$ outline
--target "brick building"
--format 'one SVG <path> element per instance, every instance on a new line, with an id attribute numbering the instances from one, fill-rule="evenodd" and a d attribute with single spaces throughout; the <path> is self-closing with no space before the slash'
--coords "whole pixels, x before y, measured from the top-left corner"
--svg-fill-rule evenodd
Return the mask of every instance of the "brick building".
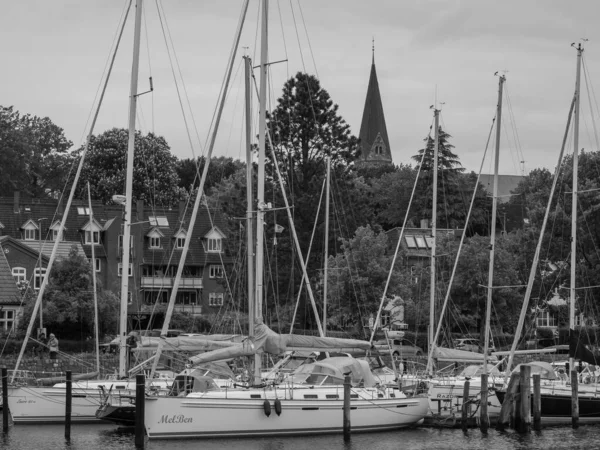
<path id="1" fill-rule="evenodd" d="M 225 234 L 222 220 L 218 214 L 202 205 L 193 229 L 188 226 L 192 210 L 181 201 L 178 208 L 157 210 L 139 201 L 134 206 L 132 215 L 129 278 L 128 314 L 137 320 L 148 317 L 154 303 L 167 303 L 174 286 L 174 280 L 186 235 L 193 233 L 176 299 L 175 310 L 195 315 L 205 315 L 220 308 L 227 300 L 223 281 L 226 267 L 233 261 L 224 251 Z M 24 198 L 16 191 L 13 197 L 0 197 L 0 242 L 7 265 L 3 271 L 11 274 L 14 281 L 26 281 L 36 289 L 40 286 L 65 212 L 63 203 L 53 199 Z M 124 207 L 120 206 L 108 206 L 93 202 L 91 212 L 87 202 L 75 200 L 68 215 L 62 239 L 59 245 L 57 258 L 66 257 L 73 248 L 92 262 L 92 246 L 94 250 L 93 266 L 98 280 L 103 287 L 120 295 L 121 276 L 124 271 L 121 263 Z M 3 268 L 0 264 L 0 278 Z"/>

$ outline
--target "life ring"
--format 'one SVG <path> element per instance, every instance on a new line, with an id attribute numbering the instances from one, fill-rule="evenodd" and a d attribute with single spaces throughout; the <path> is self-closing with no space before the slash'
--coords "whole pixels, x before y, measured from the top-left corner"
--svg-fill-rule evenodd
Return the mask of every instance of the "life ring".
<path id="1" fill-rule="evenodd" d="M 266 398 L 263 403 L 263 407 L 265 415 L 268 417 L 271 415 L 271 407 L 270 403 Z"/>
<path id="2" fill-rule="evenodd" d="M 282 411 L 282 407 L 281 402 L 279 399 L 276 399 L 274 403 L 274 408 L 277 415 L 280 416 Z"/>

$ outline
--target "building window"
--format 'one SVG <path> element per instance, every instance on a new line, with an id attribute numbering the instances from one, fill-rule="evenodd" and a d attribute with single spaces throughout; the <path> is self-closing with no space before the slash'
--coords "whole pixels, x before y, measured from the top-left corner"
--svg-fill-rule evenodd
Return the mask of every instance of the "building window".
<path id="1" fill-rule="evenodd" d="M 95 258 L 94 263 L 94 268 L 95 272 L 101 272 L 101 259 L 97 258 Z"/>
<path id="2" fill-rule="evenodd" d="M 52 232 L 52 238 L 54 241 L 58 240 L 59 229 L 53 229 Z M 63 234 L 61 241 L 64 241 L 64 236 Z"/>
<path id="3" fill-rule="evenodd" d="M 0 310 L 0 330 L 4 331 L 4 332 L 12 330 L 15 324 L 15 310 Z"/>
<path id="4" fill-rule="evenodd" d="M 208 252 L 221 252 L 222 242 L 223 241 L 219 238 L 208 238 L 207 240 L 208 248 Z"/>
<path id="5" fill-rule="evenodd" d="M 77 207 L 78 216 L 79 215 L 84 215 L 88 216 L 90 215 L 90 211 L 89 207 Z"/>
<path id="6" fill-rule="evenodd" d="M 123 268 L 122 267 L 122 263 L 118 263 L 118 276 L 121 277 L 122 275 Z M 129 263 L 129 265 L 128 276 L 131 277 L 132 275 L 132 263 Z"/>
<path id="7" fill-rule="evenodd" d="M 26 281 L 26 269 L 22 267 L 15 267 L 13 268 L 12 269 L 12 274 L 15 279 L 17 283 L 24 281 Z"/>
<path id="8" fill-rule="evenodd" d="M 218 307 L 219 307 L 223 305 L 224 295 L 223 293 L 217 293 L 211 292 L 213 293 L 209 293 L 209 306 Z"/>
<path id="9" fill-rule="evenodd" d="M 131 305 L 133 303 L 132 298 L 132 292 L 130 291 L 128 291 L 128 296 L 127 298 L 128 302 L 127 300 L 128 305 Z"/>
<path id="10" fill-rule="evenodd" d="M 24 229 L 24 239 L 27 240 L 36 240 L 36 230 L 34 229 Z"/>
<path id="11" fill-rule="evenodd" d="M 549 311 L 540 311 L 538 316 L 536 320 L 536 323 L 537 327 L 553 327 L 557 326 L 557 322 L 556 318 L 551 315 Z"/>
<path id="12" fill-rule="evenodd" d="M 145 303 L 150 305 L 156 303 L 161 303 L 165 304 L 168 303 L 168 292 L 164 290 L 159 291 L 144 291 L 144 299 Z"/>
<path id="13" fill-rule="evenodd" d="M 150 237 L 149 240 L 150 244 L 149 247 L 153 249 L 157 249 L 161 248 L 160 239 L 160 237 Z"/>
<path id="14" fill-rule="evenodd" d="M 408 236 L 405 236 L 405 240 L 408 247 L 409 248 L 416 248 L 417 246 L 414 236 L 410 235 L 406 235 Z"/>
<path id="15" fill-rule="evenodd" d="M 177 293 L 176 300 L 176 304 L 183 305 L 197 305 L 197 295 L 196 291 L 182 291 Z"/>
<path id="16" fill-rule="evenodd" d="M 166 227 L 170 226 L 169 225 L 168 220 L 166 216 L 149 216 L 148 218 L 151 226 Z"/>
<path id="17" fill-rule="evenodd" d="M 40 288 L 46 273 L 46 268 L 35 268 L 34 273 L 34 288 L 35 290 L 39 290 Z"/>
<path id="18" fill-rule="evenodd" d="M 184 247 L 185 243 L 185 237 L 177 237 L 176 240 L 176 246 L 178 249 L 182 249 Z"/>
<path id="19" fill-rule="evenodd" d="M 219 265 L 211 265 L 209 270 L 209 274 L 210 278 L 223 278 L 223 267 Z"/>
<path id="20" fill-rule="evenodd" d="M 98 245 L 100 242 L 100 232 L 98 231 L 85 231 L 85 244 L 91 244 Z"/>

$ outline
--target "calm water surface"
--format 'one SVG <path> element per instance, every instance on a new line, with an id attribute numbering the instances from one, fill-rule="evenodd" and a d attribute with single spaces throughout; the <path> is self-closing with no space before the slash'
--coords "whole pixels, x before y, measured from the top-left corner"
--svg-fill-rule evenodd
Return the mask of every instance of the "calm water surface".
<path id="1" fill-rule="evenodd" d="M 146 441 L 146 449 L 151 450 L 178 449 L 253 450 L 284 450 L 307 449 L 316 450 L 325 449 L 329 450 L 450 449 L 456 450 L 477 449 L 493 450 L 498 449 L 594 449 L 600 447 L 600 426 L 583 426 L 574 431 L 569 427 L 546 428 L 542 432 L 520 435 L 513 432 L 498 432 L 491 429 L 486 437 L 477 429 L 473 429 L 464 434 L 461 430 L 422 428 L 381 433 L 354 434 L 349 443 L 344 443 L 342 436 L 338 435 L 315 437 L 262 438 L 153 441 Z M 0 448 L 10 450 L 41 449 L 94 450 L 135 449 L 133 433 L 120 431 L 111 425 L 73 425 L 71 431 L 71 439 L 68 444 L 64 438 L 64 426 L 54 425 L 39 426 L 29 425 L 11 426 L 7 434 L 0 432 Z"/>

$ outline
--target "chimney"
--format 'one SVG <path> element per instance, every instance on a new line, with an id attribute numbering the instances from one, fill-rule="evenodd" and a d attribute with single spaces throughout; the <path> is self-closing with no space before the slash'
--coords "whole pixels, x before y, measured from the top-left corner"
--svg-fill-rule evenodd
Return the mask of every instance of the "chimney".
<path id="1" fill-rule="evenodd" d="M 137 205 L 137 221 L 139 221 L 139 222 L 143 221 L 144 205 L 144 201 L 142 200 L 137 200 L 136 207 Z"/>
<path id="2" fill-rule="evenodd" d="M 427 219 L 421 219 L 420 222 L 420 228 L 423 229 L 428 229 L 429 227 L 429 220 Z"/>
<path id="3" fill-rule="evenodd" d="M 16 190 L 14 192 L 14 213 L 19 213 L 20 211 L 20 207 L 19 203 L 20 199 L 20 191 Z"/>

